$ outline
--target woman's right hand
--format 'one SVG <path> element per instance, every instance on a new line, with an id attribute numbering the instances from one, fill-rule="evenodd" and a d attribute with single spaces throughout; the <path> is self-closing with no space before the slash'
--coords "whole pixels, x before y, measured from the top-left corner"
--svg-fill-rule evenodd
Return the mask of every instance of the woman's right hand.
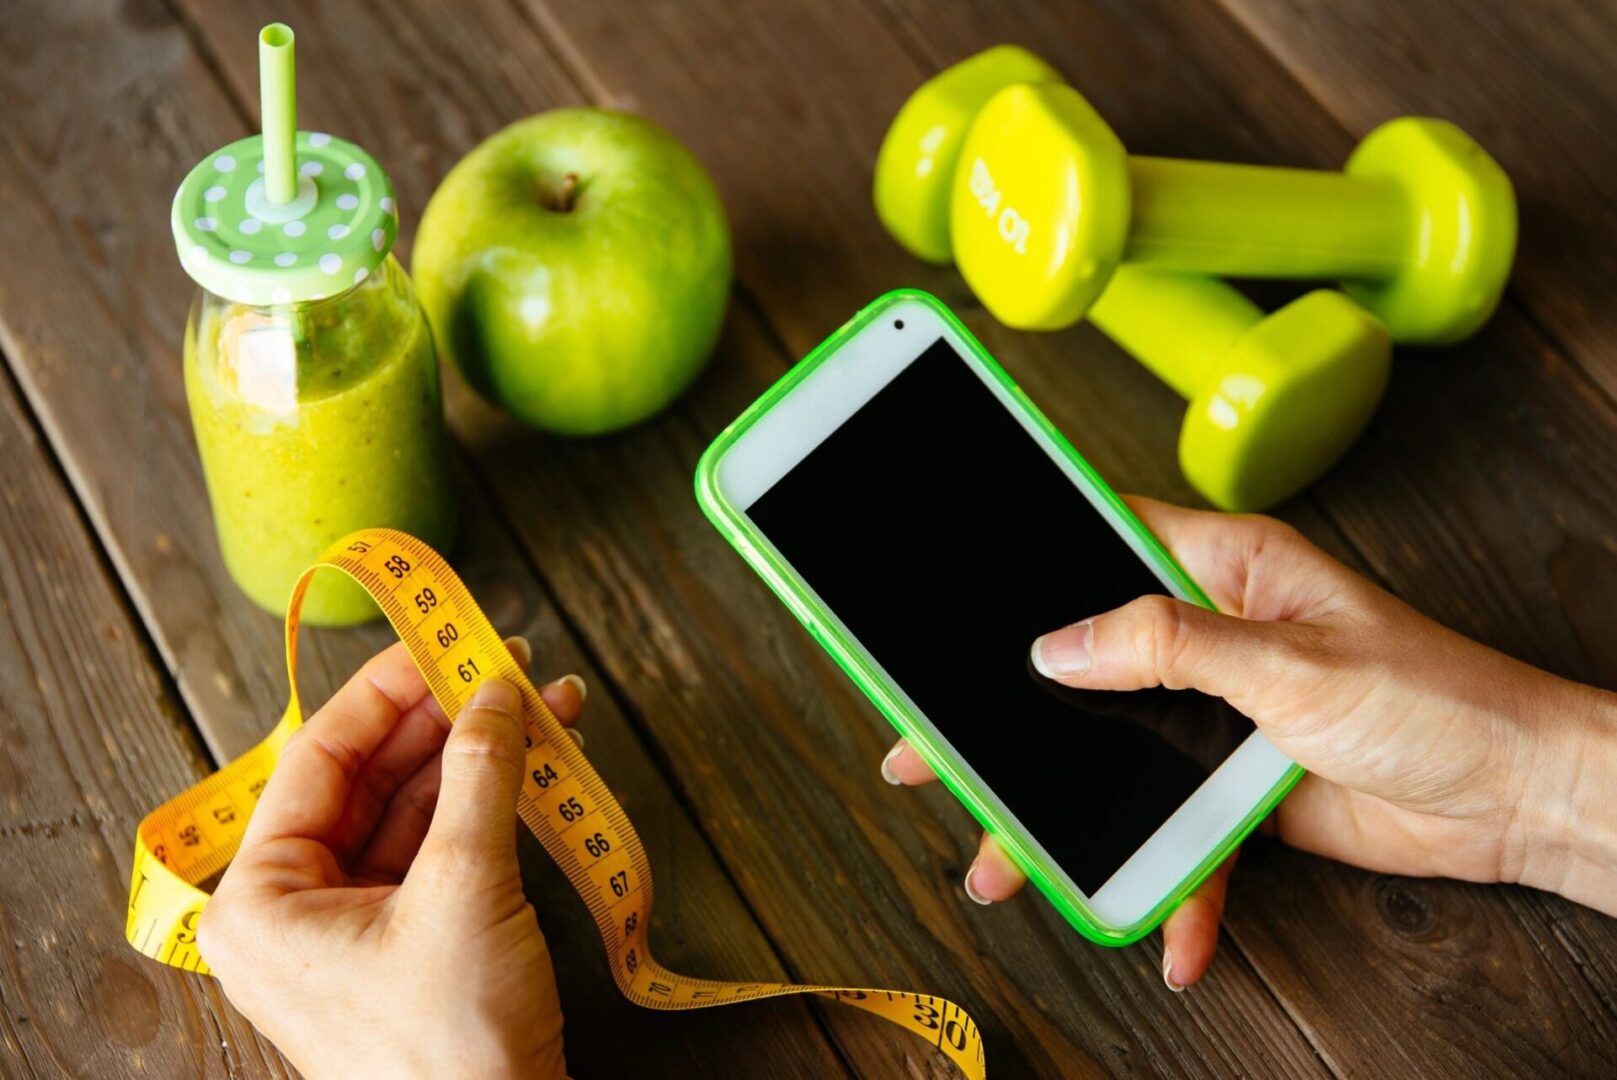
<path id="1" fill-rule="evenodd" d="M 1129 504 L 1215 602 L 1218 612 L 1164 597 L 1150 596 L 1046 634 L 1032 644 L 1032 660 L 1040 672 L 1070 687 L 1094 690 L 1193 688 L 1223 698 L 1257 725 L 1279 749 L 1310 772 L 1275 812 L 1276 832 L 1293 846 L 1382 872 L 1531 884 L 1617 915 L 1617 807 L 1608 796 L 1617 782 L 1617 696 L 1547 674 L 1448 630 L 1341 565 L 1283 523 L 1267 518 L 1192 511 L 1134 498 Z M 1198 979 L 1212 958 L 1226 881 L 1220 872 L 1183 904 L 1165 924 L 1165 978 L 1176 990 Z M 1026 879 L 989 837 L 967 877 L 968 892 L 985 903 L 1017 892 Z M 883 764 L 883 774 L 896 783 L 915 784 L 934 778 L 925 763 L 902 740 Z"/>

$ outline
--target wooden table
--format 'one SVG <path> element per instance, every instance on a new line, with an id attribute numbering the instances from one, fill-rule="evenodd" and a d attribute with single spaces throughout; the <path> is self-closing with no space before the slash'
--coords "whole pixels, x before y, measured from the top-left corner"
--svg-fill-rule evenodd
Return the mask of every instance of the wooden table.
<path id="1" fill-rule="evenodd" d="M 1172 453 L 1183 403 L 1088 327 L 1043 337 L 1008 332 L 983 315 L 953 272 L 917 265 L 884 236 L 869 207 L 871 164 L 885 125 L 907 93 L 941 65 L 1002 39 L 1041 49 L 1140 152 L 1333 167 L 1375 122 L 1403 112 L 1451 116 L 1498 156 L 1520 188 L 1524 230 L 1510 295 L 1486 332 L 1458 349 L 1401 353 L 1382 414 L 1342 466 L 1281 512 L 1319 542 L 1442 621 L 1530 661 L 1583 680 L 1617 684 L 1617 151 L 1617 12 L 1563 3 L 1157 3 L 1117 0 L 929 5 L 917 0 L 372 3 L 32 0 L 0 8 L 0 461 L 0 1075 L 262 1076 L 291 1070 L 228 1005 L 216 984 L 138 959 L 121 940 L 131 838 L 141 812 L 256 741 L 284 701 L 278 622 L 245 602 L 221 568 L 183 398 L 179 349 L 190 292 L 166 226 L 170 195 L 193 162 L 255 126 L 255 29 L 279 17 L 298 29 L 302 120 L 361 142 L 389 167 L 405 208 L 401 254 L 431 189 L 458 156 L 509 120 L 563 104 L 602 103 L 648 113 L 684 140 L 715 174 L 733 221 L 739 274 L 723 344 L 707 376 L 663 417 L 616 438 L 566 443 L 518 430 L 450 387 L 466 535 L 454 559 L 501 629 L 531 636 L 542 673 L 582 672 L 591 684 L 589 751 L 644 834 L 661 885 L 654 934 L 661 959 L 689 973 L 922 988 L 960 1000 L 986 1028 L 992 1074 L 1613 1074 L 1617 1069 L 1617 922 L 1533 891 L 1376 876 L 1260 843 L 1242 859 L 1219 960 L 1203 985 L 1176 996 L 1159 979 L 1160 939 L 1116 952 L 1087 945 L 1037 896 L 981 910 L 961 893 L 977 830 L 946 792 L 889 789 L 876 774 L 891 731 L 701 518 L 689 491 L 694 460 L 711 437 L 801 354 L 881 290 L 919 284 L 947 300 L 1098 467 L 1122 488 L 1193 503 Z M 531 890 L 557 954 L 576 1075 L 942 1074 L 942 1058 L 860 1013 L 790 1001 L 674 1017 L 637 1011 L 616 997 L 585 910 L 534 850 Z M 306 694 L 317 701 L 388 639 L 378 628 L 309 635 Z"/>

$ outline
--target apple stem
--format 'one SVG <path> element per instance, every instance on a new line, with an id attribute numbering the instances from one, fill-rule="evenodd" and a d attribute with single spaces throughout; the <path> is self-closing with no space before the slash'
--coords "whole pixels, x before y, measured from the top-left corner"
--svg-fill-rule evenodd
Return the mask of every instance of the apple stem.
<path id="1" fill-rule="evenodd" d="M 570 172 L 564 175 L 558 188 L 548 194 L 544 201 L 549 208 L 557 212 L 566 213 L 572 210 L 579 182 L 579 174 Z"/>

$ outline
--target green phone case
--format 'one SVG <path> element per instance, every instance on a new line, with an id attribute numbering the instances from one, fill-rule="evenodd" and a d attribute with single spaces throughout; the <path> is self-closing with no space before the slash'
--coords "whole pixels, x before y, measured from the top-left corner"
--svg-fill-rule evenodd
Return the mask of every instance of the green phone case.
<path id="1" fill-rule="evenodd" d="M 1008 819 L 999 801 L 963 774 L 948 751 L 938 746 L 864 648 L 821 603 L 748 518 L 724 499 L 717 477 L 719 463 L 741 435 L 847 341 L 899 301 L 919 302 L 934 310 L 966 347 L 966 359 L 994 378 L 1058 450 L 1067 457 L 1110 512 L 1111 521 L 1136 535 L 1154 569 L 1180 586 L 1186 596 L 1210 609 L 1215 606 L 1110 488 L 940 300 L 918 290 L 900 289 L 881 296 L 805 357 L 719 435 L 704 454 L 697 468 L 696 495 L 708 518 L 932 768 L 984 828 L 988 830 L 1075 929 L 1094 942 L 1112 946 L 1128 945 L 1149 933 L 1223 861 L 1301 778 L 1304 770 L 1294 765 L 1269 792 L 1265 792 L 1225 840 L 1145 917 L 1127 926 L 1111 925 L 1098 918 L 1081 896 L 1071 894 L 1054 867 L 1026 842 L 1022 830 Z"/>

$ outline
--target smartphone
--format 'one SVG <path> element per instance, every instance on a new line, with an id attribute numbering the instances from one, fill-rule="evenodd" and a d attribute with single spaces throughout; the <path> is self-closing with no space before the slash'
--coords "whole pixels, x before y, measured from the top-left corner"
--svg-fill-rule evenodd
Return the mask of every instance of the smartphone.
<path id="1" fill-rule="evenodd" d="M 1302 775 L 1250 722 L 1219 700 L 1190 691 L 1076 692 L 1043 679 L 1029 663 L 1029 646 L 1038 635 L 1152 593 L 1212 607 L 1208 598 L 946 307 L 927 293 L 901 289 L 875 301 L 795 367 L 716 439 L 698 466 L 697 494 L 706 515 L 1075 928 L 1100 944 L 1125 945 L 1148 933 L 1220 863 Z"/>

